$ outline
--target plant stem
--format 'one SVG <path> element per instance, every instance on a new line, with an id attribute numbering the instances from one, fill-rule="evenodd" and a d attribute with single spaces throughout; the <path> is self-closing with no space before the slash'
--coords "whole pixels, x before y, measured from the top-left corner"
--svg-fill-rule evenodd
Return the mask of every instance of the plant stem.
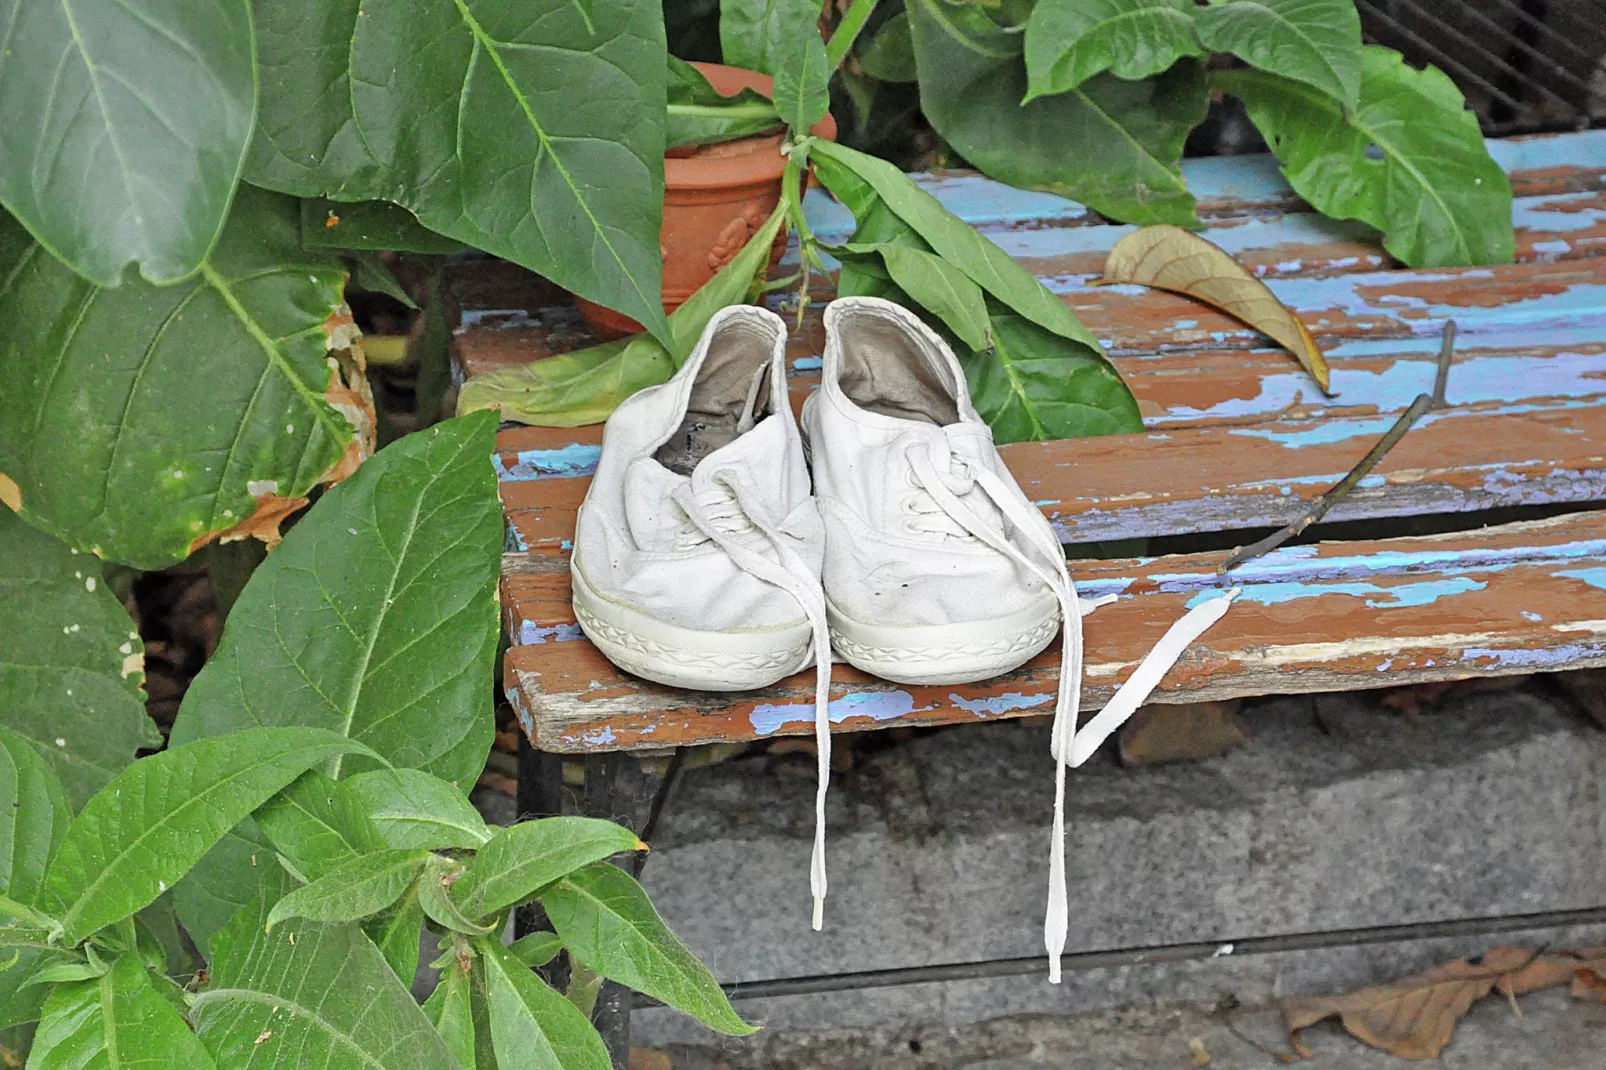
<path id="1" fill-rule="evenodd" d="M 827 44 L 828 70 L 835 72 L 843 61 L 876 6 L 877 0 L 855 0 L 838 24 Z"/>
<path id="2" fill-rule="evenodd" d="M 1448 373 L 1453 354 L 1456 329 L 1454 320 L 1445 323 L 1433 393 L 1420 393 L 1382 437 L 1342 480 L 1312 501 L 1305 513 L 1282 529 L 1248 546 L 1241 548 L 1216 570 L 1222 574 L 1278 547 L 1316 523 L 1357 485 L 1387 454 L 1424 413 L 1443 406 Z"/>

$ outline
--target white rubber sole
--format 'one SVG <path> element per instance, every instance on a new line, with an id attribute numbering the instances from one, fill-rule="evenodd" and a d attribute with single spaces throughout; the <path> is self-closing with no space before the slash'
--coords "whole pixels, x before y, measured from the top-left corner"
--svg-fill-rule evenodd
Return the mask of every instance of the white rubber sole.
<path id="1" fill-rule="evenodd" d="M 1009 616 L 988 620 L 915 627 L 901 627 L 867 624 L 843 614 L 828 600 L 827 612 L 833 645 L 838 653 L 857 668 L 889 681 L 912 684 L 939 685 L 973 682 L 994 677 L 1016 668 L 1049 645 L 1060 626 L 1058 601 L 1050 595 Z"/>
<path id="2" fill-rule="evenodd" d="M 636 675 L 671 686 L 708 691 L 748 690 L 765 687 L 799 670 L 810 660 L 812 629 L 808 622 L 783 628 L 736 632 L 702 631 L 669 624 L 627 606 L 602 598 L 589 586 L 578 567 L 571 568 L 573 610 L 587 638 L 616 666 Z"/>

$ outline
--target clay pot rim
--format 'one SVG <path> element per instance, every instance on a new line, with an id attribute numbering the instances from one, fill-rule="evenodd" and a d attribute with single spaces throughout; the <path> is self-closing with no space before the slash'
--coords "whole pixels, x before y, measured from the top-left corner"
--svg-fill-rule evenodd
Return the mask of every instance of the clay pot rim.
<path id="1" fill-rule="evenodd" d="M 784 132 L 742 139 L 722 145 L 726 151 L 718 155 L 697 155 L 686 157 L 665 157 L 665 190 L 727 189 L 749 185 L 765 185 L 781 180 L 787 160 L 778 152 L 784 141 Z M 761 73 L 728 65 L 694 62 L 694 66 L 710 80 L 723 96 L 733 96 L 744 88 L 751 88 L 768 98 L 773 94 L 773 78 Z M 834 119 L 829 113 L 810 130 L 813 135 L 835 141 L 837 129 Z M 746 151 L 728 151 L 736 146 Z"/>

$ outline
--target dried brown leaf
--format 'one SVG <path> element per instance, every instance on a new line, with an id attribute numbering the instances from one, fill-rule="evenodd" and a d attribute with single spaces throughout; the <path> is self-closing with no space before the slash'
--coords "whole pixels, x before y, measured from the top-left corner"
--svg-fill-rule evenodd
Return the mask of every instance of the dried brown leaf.
<path id="1" fill-rule="evenodd" d="M 1505 975 L 1519 975 L 1539 960 L 1533 953 L 1501 945 L 1490 950 L 1476 966 L 1464 958 L 1392 984 L 1365 988 L 1350 994 L 1333 997 L 1287 999 L 1282 1003 L 1285 1021 L 1295 1048 L 1303 1050 L 1298 1031 L 1329 1017 L 1338 1017 L 1347 1031 L 1368 1045 L 1409 1060 L 1435 1059 L 1453 1036 L 1455 1024 L 1477 1000 L 1489 994 Z"/>
<path id="2" fill-rule="evenodd" d="M 1193 1037 L 1188 1042 L 1188 1047 L 1192 1060 L 1192 1066 L 1207 1066 L 1213 1061 L 1201 1037 Z"/>
<path id="3" fill-rule="evenodd" d="M 1103 283 L 1133 283 L 1183 294 L 1217 308 L 1264 333 L 1291 352 L 1325 392 L 1329 392 L 1329 367 L 1307 328 L 1272 292 L 1223 250 L 1201 237 L 1173 225 L 1146 226 L 1120 240 L 1106 257 Z"/>
<path id="4" fill-rule="evenodd" d="M 1606 964 L 1598 964 L 1576 970 L 1573 976 L 1570 993 L 1576 998 L 1587 998 L 1606 1003 Z"/>

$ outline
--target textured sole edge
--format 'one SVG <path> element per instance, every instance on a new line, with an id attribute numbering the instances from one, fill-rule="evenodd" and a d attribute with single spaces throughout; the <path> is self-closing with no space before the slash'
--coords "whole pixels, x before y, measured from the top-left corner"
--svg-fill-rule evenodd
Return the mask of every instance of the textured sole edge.
<path id="1" fill-rule="evenodd" d="M 918 685 L 958 684 L 985 680 L 1013 670 L 1047 647 L 1061 627 L 1057 601 L 1050 597 L 1007 617 L 950 625 L 900 627 L 866 624 L 842 613 L 828 601 L 827 613 L 834 650 L 855 667 L 889 681 Z"/>
<path id="2" fill-rule="evenodd" d="M 696 690 L 719 691 L 748 690 L 766 687 L 801 669 L 809 659 L 812 643 L 812 628 L 807 624 L 764 632 L 733 633 L 701 631 L 670 624 L 602 598 L 592 590 L 577 567 L 571 569 L 572 607 L 586 638 L 615 665 L 628 672 L 662 684 Z"/>

